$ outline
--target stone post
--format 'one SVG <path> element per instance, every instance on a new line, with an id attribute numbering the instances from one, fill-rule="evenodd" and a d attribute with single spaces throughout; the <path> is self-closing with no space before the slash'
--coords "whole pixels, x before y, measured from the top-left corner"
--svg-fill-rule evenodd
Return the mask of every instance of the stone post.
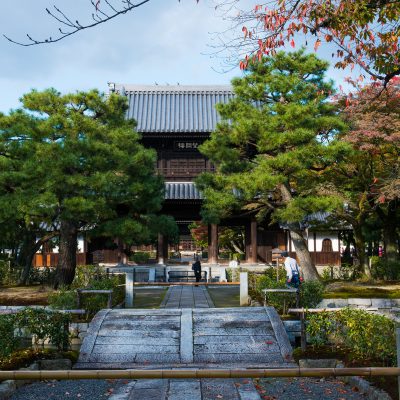
<path id="1" fill-rule="evenodd" d="M 155 282 L 156 278 L 156 269 L 154 268 L 149 268 L 149 276 L 148 281 L 151 282 Z"/>
<path id="2" fill-rule="evenodd" d="M 246 272 L 241 272 L 240 275 L 240 306 L 248 306 L 249 302 L 248 289 L 248 273 Z"/>
<path id="3" fill-rule="evenodd" d="M 126 272 L 125 274 L 126 280 L 125 278 L 126 283 L 125 288 L 125 306 L 126 308 L 133 307 L 134 295 L 134 284 L 133 286 L 134 280 L 134 273 L 132 272 Z"/>

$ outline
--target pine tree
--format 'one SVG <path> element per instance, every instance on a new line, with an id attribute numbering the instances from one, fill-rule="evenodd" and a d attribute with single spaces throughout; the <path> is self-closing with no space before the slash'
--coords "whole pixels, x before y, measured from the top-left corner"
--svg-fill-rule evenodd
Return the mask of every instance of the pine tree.
<path id="1" fill-rule="evenodd" d="M 318 279 L 318 275 L 309 253 L 305 236 L 306 220 L 310 214 L 320 211 L 327 211 L 341 205 L 335 196 L 316 194 L 316 189 L 320 183 L 319 175 L 347 149 L 347 145 L 333 140 L 335 135 L 346 126 L 337 115 L 335 105 L 327 101 L 333 90 L 333 82 L 324 80 L 328 64 L 312 54 L 307 56 L 303 50 L 293 53 L 282 53 L 254 62 L 250 61 L 245 76 L 232 81 L 235 97 L 227 104 L 217 105 L 222 119 L 208 141 L 199 148 L 217 167 L 216 174 L 204 174 L 197 181 L 206 198 L 203 211 L 204 220 L 216 222 L 238 209 L 253 211 L 261 221 L 270 214 L 273 222 L 278 222 L 290 230 L 298 258 L 306 279 Z"/>
<path id="2" fill-rule="evenodd" d="M 158 215 L 163 199 L 164 187 L 162 179 L 154 174 L 156 155 L 154 151 L 143 147 L 138 133 L 134 131 L 134 123 L 125 119 L 127 103 L 125 98 L 115 95 L 107 97 L 94 91 L 63 95 L 52 89 L 43 92 L 32 91 L 22 97 L 23 109 L 12 112 L 9 116 L 0 115 L 0 160 L 8 167 L 0 172 L 0 202 L 16 201 L 24 215 L 18 211 L 12 218 L 26 219 L 28 231 L 44 224 L 56 231 L 59 236 L 59 264 L 57 268 L 56 286 L 70 284 L 74 278 L 76 263 L 77 239 L 78 232 L 82 230 L 88 233 L 115 236 L 129 244 L 149 242 L 155 238 L 158 231 L 168 231 L 171 236 L 177 229 L 171 218 Z M 1 215 L 4 219 L 13 214 L 11 209 L 8 215 Z"/>

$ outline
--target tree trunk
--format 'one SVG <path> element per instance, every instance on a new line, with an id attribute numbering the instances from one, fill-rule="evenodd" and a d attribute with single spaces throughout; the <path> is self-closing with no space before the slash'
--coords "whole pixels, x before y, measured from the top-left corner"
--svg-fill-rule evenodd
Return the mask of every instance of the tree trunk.
<path id="1" fill-rule="evenodd" d="M 33 258 L 36 251 L 36 236 L 34 232 L 28 231 L 24 234 L 24 239 L 16 260 L 17 265 L 23 268 L 19 281 L 19 285 L 25 285 L 28 281 L 29 276 L 32 265 Z"/>
<path id="2" fill-rule="evenodd" d="M 57 236 L 58 232 L 53 232 L 46 235 L 37 241 L 36 240 L 36 234 L 31 235 L 31 240 L 24 243 L 25 248 L 23 251 L 22 262 L 23 264 L 20 265 L 24 265 L 19 282 L 19 285 L 25 285 L 27 284 L 32 266 L 33 260 L 35 254 L 40 248 L 44 244 L 52 238 Z"/>
<path id="3" fill-rule="evenodd" d="M 316 268 L 311 258 L 311 255 L 308 249 L 307 241 L 305 239 L 299 223 L 294 223 L 292 224 L 288 224 L 288 226 L 295 249 L 298 260 L 305 280 L 319 280 L 319 276 Z M 289 188 L 286 185 L 282 184 L 279 187 L 284 203 L 287 204 L 292 200 L 292 195 Z"/>
<path id="4" fill-rule="evenodd" d="M 75 275 L 76 265 L 77 240 L 78 232 L 77 226 L 74 222 L 62 220 L 60 224 L 60 236 L 59 255 L 59 259 L 56 271 L 56 276 L 54 286 L 56 289 L 61 286 L 70 286 L 73 281 Z"/>
<path id="5" fill-rule="evenodd" d="M 388 263 L 395 263 L 400 261 L 399 258 L 397 241 L 398 241 L 396 217 L 395 211 L 389 210 L 385 219 L 383 222 L 383 235 L 385 254 L 385 258 Z"/>
<path id="6" fill-rule="evenodd" d="M 301 230 L 291 229 L 290 232 L 291 238 L 293 242 L 301 270 L 306 281 L 315 280 L 319 280 L 319 276 L 316 268 L 313 262 L 312 263 L 311 255 L 308 249 L 307 243 L 305 239 Z"/>
<path id="7" fill-rule="evenodd" d="M 353 224 L 354 237 L 355 247 L 357 258 L 358 258 L 360 271 L 361 271 L 365 274 L 370 277 L 371 273 L 368 262 L 368 258 L 365 251 L 366 247 L 366 243 L 362 229 L 361 225 L 359 226 L 354 226 Z"/>

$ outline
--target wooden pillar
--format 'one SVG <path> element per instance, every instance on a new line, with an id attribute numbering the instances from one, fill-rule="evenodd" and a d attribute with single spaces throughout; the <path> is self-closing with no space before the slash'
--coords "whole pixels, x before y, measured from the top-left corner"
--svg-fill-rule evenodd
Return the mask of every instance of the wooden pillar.
<path id="1" fill-rule="evenodd" d="M 166 241 L 164 236 L 160 233 L 158 234 L 157 251 L 157 256 L 158 264 L 165 264 L 167 260 L 166 261 L 165 254 L 165 243 Z"/>
<path id="2" fill-rule="evenodd" d="M 257 221 L 252 219 L 250 227 L 251 233 L 251 255 L 250 262 L 255 263 L 257 263 L 257 258 L 258 260 L 257 253 Z"/>
<path id="3" fill-rule="evenodd" d="M 208 262 L 212 264 L 217 264 L 218 262 L 218 225 L 216 224 L 210 224 L 208 227 Z"/>

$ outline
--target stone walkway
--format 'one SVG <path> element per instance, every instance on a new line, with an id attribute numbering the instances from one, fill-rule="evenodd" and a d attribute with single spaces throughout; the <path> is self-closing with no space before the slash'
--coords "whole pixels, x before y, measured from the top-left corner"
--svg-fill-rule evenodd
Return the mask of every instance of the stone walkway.
<path id="1" fill-rule="evenodd" d="M 251 380 L 237 379 L 202 379 L 194 380 L 172 379 L 168 380 L 154 379 L 152 380 L 146 380 L 130 381 L 125 387 L 121 387 L 108 399 L 113 400 L 137 400 L 141 399 L 152 400 L 213 400 L 217 399 L 236 400 L 261 400 L 260 396 Z"/>
<path id="2" fill-rule="evenodd" d="M 205 286 L 171 286 L 168 290 L 166 295 L 163 301 L 160 306 L 160 308 L 176 309 L 189 308 L 213 308 L 214 305 L 207 290 Z"/>
<path id="3" fill-rule="evenodd" d="M 101 310 L 91 322 L 81 348 L 78 362 L 74 367 L 78 369 L 109 369 L 155 367 L 169 368 L 206 367 L 210 366 L 234 368 L 238 365 L 245 367 L 288 366 L 292 363 L 292 351 L 286 331 L 275 309 L 271 307 L 243 307 L 237 308 L 127 309 Z"/>

